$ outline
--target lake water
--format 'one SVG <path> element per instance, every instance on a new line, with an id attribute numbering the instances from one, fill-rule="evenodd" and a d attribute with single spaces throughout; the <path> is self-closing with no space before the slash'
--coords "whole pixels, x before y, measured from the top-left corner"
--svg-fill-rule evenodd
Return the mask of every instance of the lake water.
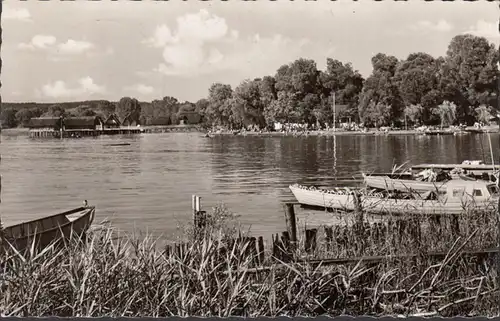
<path id="1" fill-rule="evenodd" d="M 131 231 L 135 228 L 169 236 L 175 234 L 177 226 L 191 220 L 191 194 L 202 196 L 202 205 L 206 210 L 222 201 L 233 213 L 240 215 L 240 221 L 252 230 L 252 234 L 265 236 L 285 230 L 281 201 L 294 199 L 287 186 L 296 182 L 321 186 L 335 185 L 339 179 L 360 175 L 361 171 L 390 171 L 393 165 L 409 161 L 413 164 L 426 162 L 441 163 L 459 163 L 466 159 L 482 159 L 491 164 L 488 136 L 475 134 L 455 136 L 388 136 L 280 137 L 225 136 L 208 139 L 197 133 L 166 133 L 59 140 L 33 140 L 24 135 L 17 136 L 3 135 L 0 146 L 1 158 L 0 172 L 2 176 L 1 211 L 2 221 L 7 225 L 80 206 L 84 199 L 96 207 L 96 223 L 107 218 L 119 229 Z M 491 134 L 496 158 L 498 159 L 498 134 Z M 319 217 L 313 213 L 301 213 L 303 222 Z M 108 146 L 114 143 L 130 143 L 130 146 Z"/>

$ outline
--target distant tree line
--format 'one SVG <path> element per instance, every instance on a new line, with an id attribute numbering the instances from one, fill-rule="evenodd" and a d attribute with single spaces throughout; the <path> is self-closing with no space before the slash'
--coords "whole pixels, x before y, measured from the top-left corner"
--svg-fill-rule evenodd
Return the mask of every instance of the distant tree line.
<path id="1" fill-rule="evenodd" d="M 228 128 L 237 128 L 252 126 L 263 128 L 277 122 L 290 122 L 321 126 L 326 123 L 331 124 L 333 117 L 332 101 L 334 92 L 336 104 L 344 106 L 337 116 L 344 119 L 348 117 L 369 127 L 400 125 L 405 122 L 411 125 L 447 125 L 459 123 L 471 124 L 476 121 L 487 123 L 492 115 L 496 117 L 497 101 L 497 68 L 498 54 L 493 44 L 485 38 L 467 34 L 455 36 L 451 41 L 445 56 L 436 58 L 424 52 L 411 53 L 404 61 L 380 52 L 371 58 L 373 71 L 366 80 L 351 65 L 332 58 L 327 59 L 326 71 L 318 70 L 315 61 L 301 58 L 279 68 L 274 76 L 245 80 L 233 89 L 229 84 L 215 83 L 210 86 L 207 97 L 196 102 L 180 102 L 172 96 L 150 102 L 139 102 L 136 98 L 124 97 L 119 102 L 95 101 L 49 105 L 32 103 L 18 104 L 4 103 L 1 115 L 2 127 L 25 126 L 31 117 L 64 115 L 71 116 L 86 116 L 99 115 L 106 117 L 114 113 L 121 119 L 130 114 L 142 125 L 163 125 L 178 124 L 181 118 L 188 116 L 208 126 L 218 125 Z"/>

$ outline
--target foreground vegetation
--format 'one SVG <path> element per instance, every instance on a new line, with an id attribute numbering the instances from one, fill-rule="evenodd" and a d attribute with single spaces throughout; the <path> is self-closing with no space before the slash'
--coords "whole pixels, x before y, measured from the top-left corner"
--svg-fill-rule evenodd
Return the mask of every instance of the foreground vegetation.
<path id="1" fill-rule="evenodd" d="M 388 223 L 361 227 L 351 222 L 337 228 L 333 241 L 319 242 L 315 252 L 307 254 L 300 248 L 294 255 L 306 260 L 300 263 L 283 262 L 268 255 L 266 261 L 267 269 L 255 269 L 252 258 L 244 255 L 249 244 L 242 242 L 229 242 L 238 235 L 238 226 L 230 214 L 219 208 L 213 212 L 204 232 L 187 226 L 184 240 L 189 245 L 182 251 L 164 251 L 164 247 L 150 238 L 140 238 L 129 236 L 118 238 L 111 228 L 91 232 L 85 240 L 73 239 L 61 246 L 52 246 L 40 252 L 33 250 L 23 254 L 17 253 L 4 254 L 2 270 L 3 279 L 0 294 L 0 309 L 4 315 L 21 316 L 221 316 L 306 316 L 350 314 L 391 315 L 496 315 L 497 292 L 496 275 L 492 260 L 486 256 L 473 259 L 459 255 L 464 251 L 496 246 L 496 213 L 469 213 L 458 220 L 458 230 L 444 221 L 432 226 L 432 220 L 407 217 L 406 231 L 391 217 Z M 356 256 L 374 254 L 401 254 L 416 253 L 418 257 L 393 259 L 378 263 L 354 262 L 342 265 L 319 264 L 307 260 L 314 258 Z M 442 258 L 434 258 L 427 254 L 435 249 L 449 252 Z M 420 236 L 413 232 L 416 225 Z"/>
<path id="2" fill-rule="evenodd" d="M 208 126 L 217 125 L 229 128 L 238 128 L 252 126 L 261 128 L 270 127 L 275 122 L 288 122 L 322 126 L 326 123 L 331 124 L 333 115 L 332 106 L 334 91 L 337 108 L 337 121 L 351 120 L 372 127 L 409 124 L 444 125 L 464 123 L 471 125 L 476 121 L 486 123 L 496 114 L 497 71 L 498 51 L 486 38 L 466 34 L 456 36 L 451 40 L 446 53 L 443 57 L 435 57 L 423 52 L 411 53 L 404 61 L 380 52 L 371 58 L 373 72 L 366 80 L 350 64 L 331 58 L 327 59 L 326 70 L 318 70 L 316 62 L 308 59 L 300 59 L 280 67 L 273 76 L 269 75 L 251 80 L 245 80 L 234 89 L 229 84 L 215 83 L 208 89 L 208 97 L 195 102 L 181 102 L 171 96 L 149 102 L 141 102 L 131 97 L 124 97 L 116 102 L 100 101 L 75 102 L 56 104 L 39 104 L 35 103 L 17 104 L 4 103 L 0 119 L 3 127 L 25 126 L 31 117 L 68 115 L 84 116 L 117 114 L 120 120 L 129 114 L 143 125 L 163 125 L 178 124 L 181 119 L 196 123 L 201 121 Z"/>

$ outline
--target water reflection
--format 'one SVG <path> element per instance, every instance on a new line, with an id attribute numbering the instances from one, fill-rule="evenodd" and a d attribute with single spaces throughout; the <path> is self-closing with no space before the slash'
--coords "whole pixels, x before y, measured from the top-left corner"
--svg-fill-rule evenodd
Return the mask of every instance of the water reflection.
<path id="1" fill-rule="evenodd" d="M 1 211 L 3 220 L 8 224 L 79 206 L 84 198 L 97 206 L 97 220 L 107 217 L 119 228 L 130 230 L 136 227 L 156 233 L 174 233 L 177 225 L 190 220 L 191 194 L 201 195 L 205 209 L 223 201 L 231 210 L 241 215 L 241 221 L 258 234 L 267 234 L 281 231 L 284 227 L 283 213 L 280 201 L 293 199 L 287 186 L 294 183 L 311 184 L 326 187 L 338 184 L 340 179 L 370 171 L 390 171 L 393 164 L 430 162 L 439 163 L 455 163 L 467 159 L 483 159 L 490 163 L 489 145 L 486 135 L 441 136 L 404 136 L 252 137 L 226 136 L 210 139 L 194 134 L 167 134 L 89 138 L 74 140 L 31 140 L 25 137 L 2 137 L 0 170 L 3 178 Z M 498 134 L 491 134 L 494 156 L 498 158 Z M 127 141 L 129 146 L 109 146 L 110 143 L 119 143 Z"/>

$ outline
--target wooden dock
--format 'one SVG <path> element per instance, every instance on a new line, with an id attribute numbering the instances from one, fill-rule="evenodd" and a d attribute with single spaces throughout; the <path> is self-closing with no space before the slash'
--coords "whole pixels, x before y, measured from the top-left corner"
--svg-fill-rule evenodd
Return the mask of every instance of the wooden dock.
<path id="1" fill-rule="evenodd" d="M 103 135 L 124 135 L 139 134 L 144 131 L 140 128 L 107 128 L 102 130 L 84 129 L 76 129 L 60 131 L 56 130 L 36 129 L 31 129 L 29 132 L 29 137 L 34 138 L 72 138 L 91 137 L 95 137 Z"/>
<path id="2" fill-rule="evenodd" d="M 279 268 L 287 268 L 296 264 L 310 264 L 313 268 L 321 266 L 356 264 L 362 263 L 371 266 L 382 264 L 392 260 L 415 260 L 423 257 L 435 260 L 442 260 L 449 256 L 452 251 L 434 251 L 430 248 L 414 252 L 409 246 L 406 251 L 390 253 L 384 255 L 373 250 L 373 244 L 386 245 L 386 242 L 401 240 L 404 234 L 409 244 L 422 244 L 422 232 L 423 225 L 428 224 L 431 234 L 436 233 L 436 238 L 450 236 L 454 239 L 465 236 L 459 223 L 449 216 L 440 218 L 436 216 L 428 220 L 418 220 L 405 218 L 376 223 L 370 223 L 364 222 L 361 212 L 354 225 L 324 226 L 321 232 L 318 228 L 300 228 L 293 208 L 299 204 L 295 201 L 286 201 L 283 205 L 286 226 L 286 230 L 281 233 L 273 234 L 271 242 L 264 242 L 264 236 L 245 236 L 241 235 L 216 245 L 224 260 L 229 250 L 240 256 L 242 261 L 249 260 L 249 265 L 243 270 L 230 270 L 224 273 L 237 273 L 241 272 L 253 274 Z M 482 264 L 487 260 L 493 259 L 500 251 L 497 246 L 490 246 L 483 248 L 459 248 L 454 255 L 470 259 L 474 262 Z M 199 236 L 206 226 L 207 211 L 201 211 L 201 198 L 193 194 L 192 199 L 194 226 Z M 174 243 L 166 246 L 165 251 L 167 255 L 173 254 L 184 257 L 193 243 Z M 359 239 L 360 243 L 354 244 L 349 242 L 354 239 Z M 467 241 L 474 236 L 476 232 L 468 235 Z M 302 236 L 299 240 L 299 231 Z"/>

